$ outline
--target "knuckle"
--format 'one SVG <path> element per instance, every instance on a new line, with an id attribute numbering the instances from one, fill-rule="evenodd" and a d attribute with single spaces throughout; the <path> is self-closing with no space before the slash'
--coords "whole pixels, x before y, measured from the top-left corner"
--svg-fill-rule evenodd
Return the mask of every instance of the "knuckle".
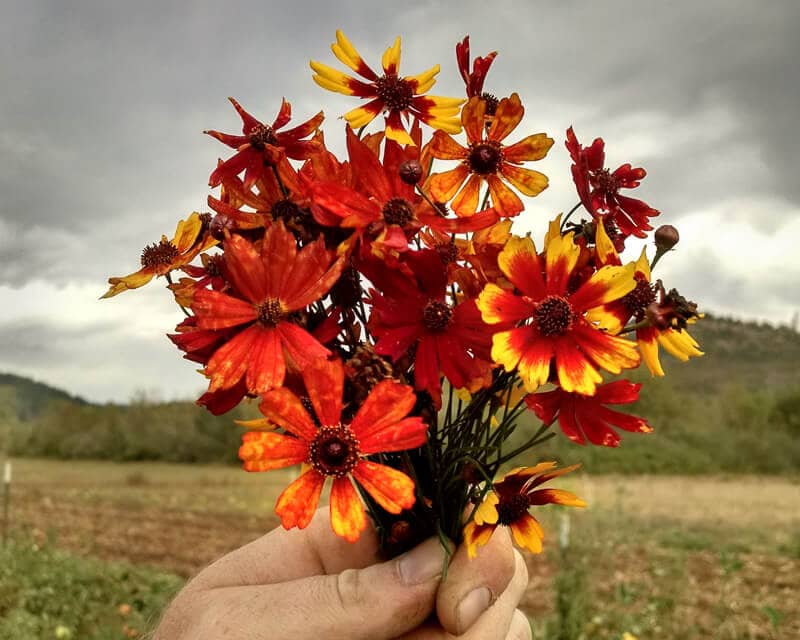
<path id="1" fill-rule="evenodd" d="M 348 569 L 335 576 L 335 591 L 339 606 L 346 612 L 352 612 L 355 610 L 363 610 L 369 608 L 370 598 L 371 591 L 363 579 L 360 571 L 353 569 Z"/>

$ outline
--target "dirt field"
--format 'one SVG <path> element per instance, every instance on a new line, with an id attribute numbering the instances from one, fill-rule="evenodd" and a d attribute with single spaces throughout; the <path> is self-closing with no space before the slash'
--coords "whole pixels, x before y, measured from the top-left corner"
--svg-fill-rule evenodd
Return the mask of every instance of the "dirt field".
<path id="1" fill-rule="evenodd" d="M 559 528 L 566 526 L 561 512 L 543 512 L 541 519 L 549 536 L 545 554 L 529 558 L 532 584 L 524 604 L 539 637 L 545 637 L 552 620 L 574 616 L 587 638 L 620 638 L 624 630 L 643 638 L 800 638 L 800 484 L 790 479 L 761 477 L 590 477 L 585 475 L 566 485 L 587 499 L 591 506 L 586 512 L 570 514 L 569 548 L 558 549 Z M 251 540 L 275 526 L 271 505 L 288 478 L 284 473 L 250 475 L 230 467 L 15 460 L 11 526 L 76 553 L 155 566 L 186 577 L 225 552 Z M 559 589 L 571 597 L 559 600 Z"/>

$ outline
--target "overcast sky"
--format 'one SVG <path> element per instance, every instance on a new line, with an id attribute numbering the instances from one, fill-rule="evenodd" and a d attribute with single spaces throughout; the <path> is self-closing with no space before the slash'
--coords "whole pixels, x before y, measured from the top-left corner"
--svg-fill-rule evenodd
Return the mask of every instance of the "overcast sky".
<path id="1" fill-rule="evenodd" d="M 663 212 L 657 222 L 677 225 L 683 238 L 676 252 L 663 260 L 656 274 L 708 311 L 786 324 L 800 307 L 800 182 L 797 155 L 800 144 L 800 2 L 718 0 L 670 2 L 576 1 L 344 2 L 46 2 L 0 1 L 0 371 L 26 375 L 98 402 L 125 401 L 141 390 L 165 399 L 197 397 L 205 383 L 164 336 L 182 318 L 159 279 L 144 289 L 99 302 L 109 276 L 135 272 L 142 247 L 174 232 L 177 221 L 194 210 L 206 211 L 207 176 L 226 148 L 200 132 L 207 128 L 237 133 L 241 123 L 225 98 L 232 95 L 261 120 L 271 122 L 283 95 L 292 102 L 295 119 L 326 111 L 325 136 L 340 149 L 344 131 L 338 116 L 354 106 L 353 99 L 325 92 L 312 82 L 308 59 L 335 64 L 329 46 L 340 27 L 373 66 L 397 34 L 403 37 L 402 75 L 412 75 L 438 63 L 443 67 L 433 94 L 459 96 L 463 91 L 454 58 L 454 44 L 469 32 L 474 55 L 499 50 L 485 89 L 501 96 L 517 91 L 526 107 L 525 134 L 545 131 L 557 140 L 547 159 L 536 166 L 549 175 L 551 185 L 524 213 L 517 229 L 542 235 L 548 218 L 576 202 L 563 142 L 565 129 L 573 124 L 581 142 L 603 136 L 611 169 L 627 161 L 647 169 L 648 176 L 634 194 Z"/>

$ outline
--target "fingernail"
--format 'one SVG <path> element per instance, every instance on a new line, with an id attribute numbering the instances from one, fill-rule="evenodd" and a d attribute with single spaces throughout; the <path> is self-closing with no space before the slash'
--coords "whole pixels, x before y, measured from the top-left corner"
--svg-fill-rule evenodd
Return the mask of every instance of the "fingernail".
<path id="1" fill-rule="evenodd" d="M 404 555 L 399 560 L 399 572 L 404 585 L 414 585 L 429 581 L 441 575 L 443 569 L 444 551 L 439 540 L 435 538 L 431 538 Z"/>
<path id="2" fill-rule="evenodd" d="M 458 605 L 456 611 L 456 623 L 459 636 L 467 631 L 475 622 L 478 618 L 489 606 L 491 602 L 491 593 L 489 589 L 485 587 L 479 587 L 474 589 L 464 597 Z"/>

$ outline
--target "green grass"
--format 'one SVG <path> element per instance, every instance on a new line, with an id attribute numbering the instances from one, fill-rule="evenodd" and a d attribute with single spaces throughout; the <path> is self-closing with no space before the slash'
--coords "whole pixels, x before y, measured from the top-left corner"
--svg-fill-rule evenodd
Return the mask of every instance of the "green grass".
<path id="1" fill-rule="evenodd" d="M 92 559 L 75 557 L 46 545 L 40 547 L 29 538 L 19 536 L 0 549 L 0 640 L 43 640 L 47 639 L 104 640 L 135 637 L 153 625 L 163 607 L 183 583 L 180 578 L 157 570 L 117 563 L 105 563 Z"/>

